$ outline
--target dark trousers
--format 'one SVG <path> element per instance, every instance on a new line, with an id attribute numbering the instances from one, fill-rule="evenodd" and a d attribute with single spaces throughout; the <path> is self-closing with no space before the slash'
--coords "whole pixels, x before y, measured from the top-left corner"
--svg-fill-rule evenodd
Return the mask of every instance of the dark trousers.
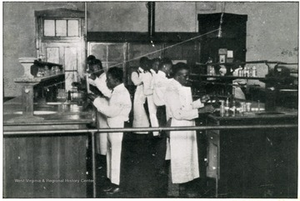
<path id="1" fill-rule="evenodd" d="M 154 138 L 153 141 L 153 146 L 155 157 L 155 168 L 159 171 L 163 170 L 165 167 L 166 146 L 166 135 L 165 131 L 161 131 L 160 136 L 160 138 Z M 160 128 L 166 126 L 167 121 L 166 120 L 166 107 L 164 106 L 158 106 L 157 109 L 157 117 Z"/>

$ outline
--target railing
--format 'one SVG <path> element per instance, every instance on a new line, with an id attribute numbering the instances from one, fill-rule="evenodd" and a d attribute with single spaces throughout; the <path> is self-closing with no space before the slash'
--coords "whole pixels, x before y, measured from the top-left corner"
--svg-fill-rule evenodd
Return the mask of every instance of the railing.
<path id="1" fill-rule="evenodd" d="M 4 131 L 4 137 L 12 137 L 15 135 L 19 136 L 20 135 L 38 135 L 40 136 L 44 134 L 54 134 L 52 135 L 58 134 L 60 135 L 65 134 L 80 135 L 78 134 L 86 133 L 91 135 L 92 153 L 92 164 L 93 186 L 93 197 L 96 198 L 96 171 L 95 154 L 96 156 L 95 149 L 95 134 L 101 133 L 124 132 L 149 131 L 147 132 L 154 131 L 175 131 L 198 130 L 227 130 L 250 129 L 266 129 L 289 128 L 296 128 L 299 126 L 296 124 L 280 124 L 278 125 L 250 125 L 228 126 L 203 126 L 181 127 L 154 127 L 148 128 L 150 127 L 144 128 L 110 128 L 94 129 L 90 129 L 58 130 L 49 130 L 41 131 L 43 130 L 35 131 Z M 177 133 L 172 133 L 175 134 Z"/>

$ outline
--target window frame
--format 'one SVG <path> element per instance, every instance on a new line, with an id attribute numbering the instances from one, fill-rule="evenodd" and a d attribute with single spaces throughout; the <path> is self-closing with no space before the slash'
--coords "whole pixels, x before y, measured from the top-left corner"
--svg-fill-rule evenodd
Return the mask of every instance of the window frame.
<path id="1" fill-rule="evenodd" d="M 82 33 L 82 20 L 81 18 L 69 17 L 41 17 L 39 21 L 40 27 L 41 39 L 42 41 L 49 40 L 77 40 L 81 38 L 83 34 Z M 44 21 L 47 20 L 54 20 L 55 35 L 56 35 L 56 21 L 59 20 L 66 20 L 66 34 L 68 34 L 68 20 L 77 20 L 78 22 L 78 36 L 49 36 L 45 36 L 44 29 Z"/>

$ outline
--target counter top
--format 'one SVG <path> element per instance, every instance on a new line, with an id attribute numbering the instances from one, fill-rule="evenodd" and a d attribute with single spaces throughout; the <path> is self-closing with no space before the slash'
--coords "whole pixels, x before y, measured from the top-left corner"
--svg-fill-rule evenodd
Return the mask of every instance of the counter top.
<path id="1" fill-rule="evenodd" d="M 257 112 L 259 111 L 253 111 L 249 112 L 239 113 L 238 112 L 234 115 L 233 116 L 231 112 L 226 114 L 220 115 L 220 112 L 218 111 L 208 115 L 208 117 L 213 119 L 216 120 L 231 120 L 250 119 L 266 119 L 285 118 L 297 118 L 298 114 L 298 110 L 297 109 L 293 109 L 287 108 L 277 107 L 275 111 L 263 111 Z"/>
<path id="2" fill-rule="evenodd" d="M 18 130 L 24 128 L 24 126 L 28 128 L 28 130 L 38 130 L 43 129 L 48 130 L 75 128 L 85 128 L 87 124 L 91 124 L 93 122 L 92 111 L 85 110 L 83 107 L 74 102 L 68 103 L 53 102 L 51 103 L 42 102 L 34 104 L 34 116 L 24 116 L 22 110 L 21 97 L 17 97 L 4 103 L 3 112 L 3 122 L 4 130 Z"/>

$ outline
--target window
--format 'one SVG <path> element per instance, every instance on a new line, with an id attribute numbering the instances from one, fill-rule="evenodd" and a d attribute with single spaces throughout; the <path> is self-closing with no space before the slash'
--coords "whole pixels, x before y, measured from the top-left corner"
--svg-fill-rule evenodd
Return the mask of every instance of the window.
<path id="1" fill-rule="evenodd" d="M 79 35 L 79 21 L 77 20 L 71 19 L 73 20 L 65 19 L 54 19 L 56 20 L 49 19 L 45 19 L 44 22 L 43 30 L 44 36 L 55 37 L 78 37 Z"/>

